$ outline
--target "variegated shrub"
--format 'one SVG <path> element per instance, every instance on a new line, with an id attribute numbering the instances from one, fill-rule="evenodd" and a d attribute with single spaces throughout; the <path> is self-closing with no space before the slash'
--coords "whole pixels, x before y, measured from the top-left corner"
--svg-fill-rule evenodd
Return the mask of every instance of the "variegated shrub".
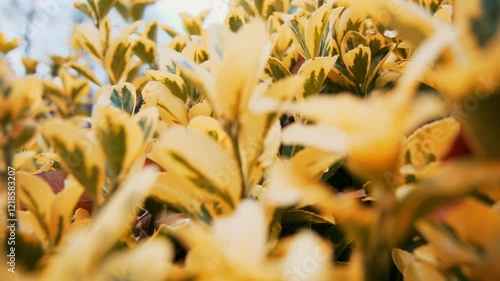
<path id="1" fill-rule="evenodd" d="M 74 4 L 89 20 L 74 27 L 69 57 L 51 56 L 49 77 L 37 75 L 37 59 L 23 58 L 26 74 L 18 78 L 9 66 L 7 53 L 17 47 L 18 40 L 8 40 L 0 32 L 0 73 L 1 221 L 15 220 L 15 231 L 2 227 L 1 280 L 440 280 L 500 280 L 500 125 L 497 111 L 500 105 L 500 37 L 499 2 L 494 0 L 351 0 L 340 1 L 286 0 L 231 0 L 223 24 L 205 25 L 209 10 L 195 16 L 186 13 L 179 15 L 183 23 L 182 32 L 157 21 L 141 21 L 146 7 L 156 4 L 154 0 L 86 0 Z M 128 25 L 117 29 L 108 14 L 114 8 Z M 158 43 L 163 35 L 172 39 L 165 46 Z M 16 169 L 14 185 L 9 171 Z"/>

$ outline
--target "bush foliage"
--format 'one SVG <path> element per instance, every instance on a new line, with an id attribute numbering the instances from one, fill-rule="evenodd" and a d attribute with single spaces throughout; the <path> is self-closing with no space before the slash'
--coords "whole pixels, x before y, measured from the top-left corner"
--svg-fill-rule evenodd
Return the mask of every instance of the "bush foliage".
<path id="1" fill-rule="evenodd" d="M 0 135 L 2 183 L 1 220 L 17 219 L 15 233 L 15 274 L 9 272 L 10 230 L 2 227 L 1 280 L 344 280 L 500 280 L 500 119 L 497 111 L 500 107 L 500 25 L 498 0 L 385 0 L 329 1 L 298 0 L 232 0 L 224 24 L 204 25 L 208 12 L 195 16 L 180 14 L 185 28 L 180 32 L 158 22 L 141 20 L 145 9 L 156 0 L 88 0 L 74 4 L 89 20 L 74 27 L 70 57 L 51 56 L 50 77 L 37 76 L 37 59 L 23 58 L 27 74 L 16 78 L 5 55 L 20 43 L 0 36 Z M 7 175 L 11 168 L 16 168 L 16 210 L 8 209 Z M 107 13 L 115 8 L 128 24 L 125 28 L 115 27 Z M 158 45 L 158 36 L 171 36 L 169 44 Z"/>

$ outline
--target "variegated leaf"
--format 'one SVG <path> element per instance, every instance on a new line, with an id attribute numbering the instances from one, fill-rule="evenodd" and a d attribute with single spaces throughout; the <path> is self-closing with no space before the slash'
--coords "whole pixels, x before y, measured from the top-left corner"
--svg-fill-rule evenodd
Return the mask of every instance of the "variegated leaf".
<path id="1" fill-rule="evenodd" d="M 260 20 L 255 20 L 245 26 L 227 43 L 229 47 L 224 55 L 224 60 L 216 76 L 215 87 L 215 92 L 216 98 L 214 108 L 219 117 L 231 122 L 246 111 L 248 106 L 248 102 L 259 78 L 262 74 L 270 52 L 270 43 L 268 37 L 265 33 L 265 24 Z"/>
<path id="2" fill-rule="evenodd" d="M 131 57 L 132 51 L 132 43 L 128 37 L 120 37 L 111 42 L 110 46 L 105 55 L 104 62 L 104 66 L 109 76 L 112 83 L 115 84 L 123 80 L 126 73 L 126 69 Z"/>
<path id="3" fill-rule="evenodd" d="M 152 41 L 156 43 L 157 41 L 158 25 L 158 21 L 154 20 L 153 20 L 149 22 L 142 33 L 142 36 L 147 38 Z"/>
<path id="4" fill-rule="evenodd" d="M 144 107 L 157 107 L 159 112 L 160 117 L 169 125 L 178 124 L 187 125 L 188 121 L 187 112 L 185 104 L 181 99 L 174 95 L 170 89 L 162 83 L 155 81 L 151 81 L 143 88 L 142 94 L 144 101 Z"/>
<path id="5" fill-rule="evenodd" d="M 29 76 L 24 78 L 16 80 L 11 87 L 10 92 L 5 101 L 2 101 L 2 112 L 0 112 L 0 118 L 9 118 L 6 120 L 14 120 L 24 118 L 28 118 L 35 114 L 42 102 L 42 96 L 44 88 L 41 80 L 33 76 Z"/>
<path id="6" fill-rule="evenodd" d="M 94 83 L 99 86 L 101 86 L 101 84 L 99 80 L 92 71 L 88 68 L 86 66 L 75 63 L 71 63 L 67 64 L 67 67 L 72 68 L 78 72 L 81 75 L 85 77 Z"/>
<path id="7" fill-rule="evenodd" d="M 328 33 L 329 22 L 328 21 L 331 9 L 331 5 L 324 5 L 313 12 L 308 20 L 304 35 L 307 48 L 309 52 L 309 58 L 314 58 L 321 55 L 321 48 L 322 42 L 325 38 L 324 33 Z"/>
<path id="8" fill-rule="evenodd" d="M 211 137 L 220 144 L 221 147 L 230 155 L 234 158 L 234 149 L 233 144 L 231 139 L 218 120 L 208 116 L 198 116 L 190 120 L 189 123 L 188 128 L 192 129 L 197 130 Z"/>
<path id="9" fill-rule="evenodd" d="M 74 35 L 80 46 L 86 50 L 90 54 L 98 61 L 101 61 L 103 57 L 103 47 L 100 38 L 99 32 L 96 27 L 89 23 L 90 24 L 80 24 L 75 27 L 75 31 Z"/>
<path id="10" fill-rule="evenodd" d="M 303 64 L 299 70 L 298 74 L 306 79 L 303 87 L 303 91 L 299 97 L 303 98 L 320 92 L 323 86 L 323 84 L 327 76 L 336 63 L 338 55 L 333 57 L 320 57 L 311 59 L 307 61 Z"/>
<path id="11" fill-rule="evenodd" d="M 93 127 L 94 133 L 101 146 L 102 150 L 106 157 L 108 166 L 113 177 L 117 180 L 122 174 L 126 173 L 141 152 L 143 145 L 143 138 L 138 137 L 143 133 L 140 127 L 127 113 L 113 107 L 105 107 L 103 108 L 97 108 L 93 118 Z"/>
<path id="12" fill-rule="evenodd" d="M 156 43 L 153 41 L 145 37 L 141 37 L 139 38 L 133 42 L 132 49 L 133 53 L 136 55 L 143 61 L 150 64 L 154 63 L 156 56 Z"/>
<path id="13" fill-rule="evenodd" d="M 401 161 L 404 161 L 404 164 L 410 164 L 416 168 L 421 169 L 431 162 L 441 160 L 450 149 L 459 133 L 460 129 L 459 123 L 454 118 L 446 118 L 423 126 L 415 131 L 407 140 L 403 148 Z"/>
<path id="14" fill-rule="evenodd" d="M 300 55 L 306 59 L 310 59 L 310 51 L 306 42 L 305 34 L 305 30 L 307 25 L 307 19 L 302 16 L 296 14 L 292 16 L 284 16 L 285 23 L 288 25 L 293 35 L 292 38 L 295 46 Z"/>
<path id="15" fill-rule="evenodd" d="M 103 88 L 97 95 L 96 93 L 97 104 L 101 106 L 111 106 L 122 110 L 126 112 L 130 115 L 134 113 L 136 105 L 136 100 L 137 98 L 135 89 L 133 85 L 129 83 L 120 83 L 116 85 L 109 88 Z"/>
<path id="16" fill-rule="evenodd" d="M 67 180 L 63 190 L 58 193 L 54 199 L 51 205 L 51 217 L 50 222 L 51 236 L 51 240 L 54 244 L 58 244 L 63 238 L 63 234 L 65 234 L 72 220 L 73 212 L 78 202 L 84 191 L 84 188 L 76 182 L 72 182 L 72 180 Z"/>
<path id="17" fill-rule="evenodd" d="M 44 236 L 42 238 L 51 241 L 51 232 L 55 230 L 51 230 L 51 206 L 55 196 L 51 187 L 40 177 L 23 172 L 17 174 L 18 186 L 20 193 L 20 200 L 25 204 L 27 208 L 34 216 Z"/>
<path id="18" fill-rule="evenodd" d="M 212 138 L 204 134 L 193 129 L 189 129 L 179 126 L 174 126 L 162 134 L 159 141 L 153 148 L 152 155 L 158 155 L 152 158 L 168 171 L 186 179 L 192 184 L 205 191 L 219 198 L 223 203 L 232 208 L 238 203 L 241 195 L 242 181 L 240 174 L 240 168 L 237 162 Z"/>
<path id="19" fill-rule="evenodd" d="M 369 47 L 360 45 L 353 49 L 345 53 L 345 54 L 342 58 L 345 65 L 350 75 L 354 78 L 358 85 L 364 85 L 370 69 L 371 63 L 371 51 Z"/>
<path id="20" fill-rule="evenodd" d="M 216 111 L 214 91 L 215 83 L 214 75 L 179 53 L 170 49 L 163 49 L 160 53 L 160 69 L 168 69 L 171 63 L 175 64 L 176 68 L 180 70 L 181 75 L 187 86 L 192 86 L 193 90 L 205 97 L 211 104 Z"/>
<path id="21" fill-rule="evenodd" d="M 231 29 L 231 31 L 236 32 L 244 25 L 246 21 L 245 16 L 245 12 L 243 8 L 241 7 L 238 7 L 234 8 L 230 8 L 229 12 L 224 21 L 225 25 Z"/>
<path id="22" fill-rule="evenodd" d="M 149 166 L 138 172 L 130 175 L 124 183 L 109 200 L 105 206 L 101 209 L 97 217 L 93 219 L 93 222 L 79 228 L 75 231 L 67 238 L 68 242 L 58 248 L 58 254 L 53 257 L 50 264 L 46 268 L 45 274 L 46 280 L 67 280 L 76 278 L 84 280 L 92 270 L 96 260 L 102 260 L 119 241 L 127 235 L 133 223 L 136 223 L 136 215 L 140 206 L 146 198 L 156 180 L 157 175 L 157 171 Z M 104 235 L 108 239 L 101 239 Z M 77 251 L 81 255 L 74 255 Z"/>

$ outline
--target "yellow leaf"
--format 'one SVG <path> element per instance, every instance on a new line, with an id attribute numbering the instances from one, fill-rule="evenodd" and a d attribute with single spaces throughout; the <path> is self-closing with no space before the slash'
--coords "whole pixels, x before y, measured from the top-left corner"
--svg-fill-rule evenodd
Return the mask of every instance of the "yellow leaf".
<path id="1" fill-rule="evenodd" d="M 342 160 L 344 157 L 343 155 L 326 151 L 319 149 L 311 147 L 307 147 L 297 153 L 293 156 L 293 160 L 300 165 L 304 165 L 302 171 L 307 174 L 318 178 L 327 171 L 329 167 L 338 162 Z"/>
<path id="2" fill-rule="evenodd" d="M 182 20 L 184 29 L 189 35 L 200 35 L 202 34 L 203 26 L 202 28 L 203 23 L 202 22 L 199 18 L 191 16 L 190 14 L 184 12 L 179 14 Z"/>
<path id="3" fill-rule="evenodd" d="M 371 51 L 369 47 L 360 45 L 344 54 L 343 61 L 347 69 L 352 76 L 358 84 L 364 85 L 366 81 L 370 69 L 371 63 Z"/>
<path id="4" fill-rule="evenodd" d="M 156 42 L 144 37 L 139 38 L 133 42 L 132 46 L 132 50 L 134 54 L 138 56 L 142 61 L 151 64 L 153 64 L 155 60 L 156 56 Z"/>
<path id="5" fill-rule="evenodd" d="M 187 99 L 187 91 L 185 83 L 183 79 L 178 75 L 166 72 L 159 71 L 153 70 L 145 70 L 145 74 L 154 80 L 162 83 L 176 96 L 184 101 Z"/>
<path id="6" fill-rule="evenodd" d="M 419 261 L 416 256 L 406 251 L 399 249 L 393 249 L 392 252 L 392 258 L 399 271 L 402 273 L 406 271 L 405 270 L 409 265 L 414 263 L 419 262 Z"/>
<path id="7" fill-rule="evenodd" d="M 142 280 L 153 281 L 160 281 L 165 280 L 170 268 L 170 263 L 173 257 L 173 248 L 170 242 L 163 238 L 154 238 L 131 249 L 121 251 L 111 255 L 98 267 L 96 271 L 85 280 L 92 280 L 105 281 L 120 278 L 125 278 L 136 281 Z"/>
<path id="8" fill-rule="evenodd" d="M 188 128 L 196 130 L 201 132 L 212 138 L 219 143 L 222 148 L 229 154 L 234 157 L 234 150 L 232 142 L 228 134 L 222 127 L 219 121 L 211 117 L 205 116 L 199 116 L 190 120 L 189 123 Z"/>
<path id="9" fill-rule="evenodd" d="M 299 75 L 305 78 L 303 89 L 303 93 L 296 97 L 299 98 L 303 98 L 320 92 L 323 86 L 325 80 L 330 71 L 334 66 L 337 60 L 338 56 L 331 57 L 320 57 L 311 59 L 305 62 L 300 68 L 298 74 Z"/>
<path id="10" fill-rule="evenodd" d="M 143 88 L 142 95 L 145 103 L 143 107 L 152 107 L 156 106 L 158 109 L 160 117 L 168 124 L 171 125 L 176 124 L 187 125 L 188 121 L 186 106 L 182 100 L 173 94 L 171 90 L 161 83 L 156 81 L 151 81 Z"/>
<path id="11" fill-rule="evenodd" d="M 321 49 L 323 42 L 329 39 L 325 36 L 329 31 L 325 29 L 330 25 L 328 21 L 331 9 L 331 4 L 327 4 L 322 6 L 312 13 L 308 20 L 307 25 L 305 29 L 305 35 L 304 35 L 307 48 L 309 52 L 309 57 L 313 58 L 317 57 L 321 55 Z"/>
<path id="12" fill-rule="evenodd" d="M 149 195 L 150 196 L 177 208 L 193 216 L 201 212 L 201 206 L 208 198 L 205 193 L 194 185 L 186 184 L 186 180 L 181 179 L 176 174 L 163 172 L 158 175 L 157 180 L 152 189 Z M 182 188 L 178 187 L 182 186 Z"/>
<path id="13" fill-rule="evenodd" d="M 494 247 L 492 243 L 498 243 L 500 232 L 500 215 L 495 212 L 491 207 L 482 203 L 475 199 L 470 198 L 466 198 L 457 206 L 451 209 L 445 218 L 446 223 L 451 226 L 461 241 L 479 246 L 486 250 Z"/>
<path id="14" fill-rule="evenodd" d="M 7 116 L 11 121 L 22 118 L 28 118 L 35 114 L 42 102 L 43 86 L 40 80 L 33 76 L 28 76 L 28 77 L 16 80 L 13 84 L 6 101 L 2 105 L 6 110 L 0 113 L 0 117 L 3 118 Z"/>
<path id="15" fill-rule="evenodd" d="M 240 168 L 237 162 L 212 138 L 198 131 L 178 126 L 173 126 L 162 134 L 158 143 L 153 148 L 152 153 L 158 156 L 152 159 L 154 160 L 171 173 L 175 173 L 203 189 L 217 196 L 227 204 L 232 207 L 236 205 L 241 195 L 242 181 L 240 174 Z"/>
<path id="16" fill-rule="evenodd" d="M 445 281 L 447 280 L 444 275 L 435 268 L 425 263 L 419 262 L 415 262 L 417 263 L 412 263 L 408 265 L 403 273 L 405 280 L 410 281 L 425 281 L 430 280 L 441 281 Z"/>
<path id="17" fill-rule="evenodd" d="M 267 64 L 265 69 L 265 73 L 271 77 L 274 82 L 278 80 L 282 79 L 286 77 L 291 76 L 291 73 L 281 61 L 273 57 L 270 57 Z"/>
<path id="18" fill-rule="evenodd" d="M 142 142 L 145 144 L 149 142 L 153 137 L 153 136 L 157 130 L 159 115 L 157 108 L 141 108 L 138 114 L 134 115 L 133 120 L 137 122 L 142 130 L 143 138 Z"/>
<path id="19" fill-rule="evenodd" d="M 50 239 L 51 232 L 55 230 L 51 228 L 51 206 L 55 196 L 50 186 L 41 178 L 37 176 L 26 173 L 18 173 L 17 176 L 18 182 L 18 186 L 20 193 L 20 200 L 26 205 L 28 209 L 33 215 L 44 234 L 44 239 Z"/>
<path id="20" fill-rule="evenodd" d="M 216 98 L 214 91 L 215 87 L 215 80 L 214 75 L 199 65 L 198 65 L 181 54 L 171 49 L 162 49 L 160 52 L 160 71 L 168 71 L 173 63 L 175 63 L 176 69 L 180 70 L 182 77 L 186 83 L 190 84 L 197 89 L 198 92 L 208 100 L 217 113 Z"/>
<path id="21" fill-rule="evenodd" d="M 257 268 L 263 260 L 265 253 L 265 249 L 267 237 L 267 231 L 265 215 L 263 206 L 257 201 L 247 199 L 241 202 L 233 214 L 227 217 L 216 219 L 213 223 L 213 232 L 216 247 L 220 249 L 231 264 L 243 266 L 251 268 Z"/>
<path id="22" fill-rule="evenodd" d="M 344 154 L 348 151 L 349 145 L 349 136 L 345 132 L 326 124 L 311 125 L 307 126 L 300 124 L 291 124 L 284 129 L 282 140 L 284 144 L 290 145 L 294 144 L 311 146 L 328 151 Z"/>
<path id="23" fill-rule="evenodd" d="M 304 81 L 301 77 L 295 76 L 290 76 L 268 86 L 264 84 L 258 85 L 250 102 L 250 110 L 240 119 L 242 124 L 238 138 L 239 148 L 239 152 L 242 158 L 242 169 L 250 184 L 251 189 L 261 178 L 265 169 L 274 159 L 277 152 L 276 150 L 281 138 L 281 127 L 278 120 L 282 112 L 282 108 L 279 104 L 274 107 L 272 112 L 262 113 L 258 110 L 260 106 L 274 99 L 281 101 L 289 101 L 301 91 Z"/>
<path id="24" fill-rule="evenodd" d="M 120 83 L 110 87 L 102 87 L 95 96 L 96 104 L 100 106 L 105 107 L 110 106 L 124 111 L 131 115 L 134 113 L 137 101 L 137 97 L 136 93 L 135 88 L 132 84 L 128 83 Z"/>

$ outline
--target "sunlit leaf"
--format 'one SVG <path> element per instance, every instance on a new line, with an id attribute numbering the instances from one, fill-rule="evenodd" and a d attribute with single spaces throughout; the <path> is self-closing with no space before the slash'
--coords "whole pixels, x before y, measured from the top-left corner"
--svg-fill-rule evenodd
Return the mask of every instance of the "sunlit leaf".
<path id="1" fill-rule="evenodd" d="M 101 191 L 105 176 L 105 159 L 103 154 L 99 147 L 94 143 L 78 128 L 62 120 L 53 119 L 49 120 L 42 124 L 42 133 L 44 137 L 50 141 L 59 155 L 61 162 L 66 169 L 72 172 L 72 174 L 88 192 L 94 196 L 98 202 L 102 202 L 102 196 Z M 61 134 L 62 130 L 66 134 Z"/>
<path id="2" fill-rule="evenodd" d="M 145 102 L 144 107 L 157 107 L 161 118 L 168 124 L 180 124 L 187 125 L 188 121 L 187 115 L 187 111 L 184 103 L 181 99 L 174 95 L 172 91 L 163 84 L 155 81 L 151 81 L 143 88 L 142 95 Z"/>

